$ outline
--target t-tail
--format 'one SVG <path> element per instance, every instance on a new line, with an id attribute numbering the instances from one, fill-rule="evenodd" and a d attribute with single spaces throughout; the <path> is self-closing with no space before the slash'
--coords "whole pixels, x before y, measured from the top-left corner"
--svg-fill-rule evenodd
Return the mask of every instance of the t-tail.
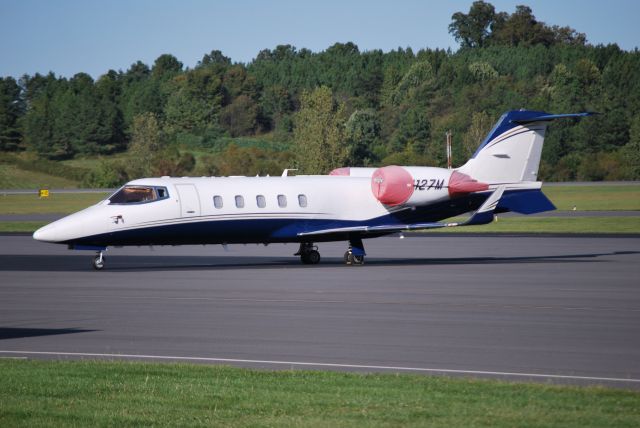
<path id="1" fill-rule="evenodd" d="M 521 110 L 504 113 L 468 162 L 455 171 L 465 177 L 471 177 L 478 182 L 485 183 L 491 188 L 503 187 L 507 190 L 497 206 L 496 212 L 510 211 L 525 214 L 532 214 L 556 209 L 553 203 L 542 193 L 538 175 L 546 128 L 552 120 L 566 118 L 576 118 L 593 115 L 589 112 L 562 114 L 552 114 L 536 111 Z"/>
<path id="2" fill-rule="evenodd" d="M 555 119 L 589 116 L 594 113 L 549 114 L 545 112 L 522 110 L 506 112 L 499 120 L 468 162 L 456 170 L 488 185 L 513 184 L 524 182 L 536 182 L 538 174 L 545 134 L 548 124 Z"/>

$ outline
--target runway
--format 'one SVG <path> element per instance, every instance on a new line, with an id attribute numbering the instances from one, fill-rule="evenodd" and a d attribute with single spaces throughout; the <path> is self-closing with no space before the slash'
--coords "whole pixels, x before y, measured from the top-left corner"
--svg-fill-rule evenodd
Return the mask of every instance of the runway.
<path id="1" fill-rule="evenodd" d="M 364 266 L 348 267 L 341 264 L 345 243 L 319 244 L 323 260 L 316 266 L 303 265 L 292 255 L 298 248 L 293 245 L 208 247 L 172 247 L 111 249 L 107 254 L 107 269 L 98 273 L 90 268 L 91 253 L 67 251 L 65 247 L 35 242 L 28 236 L 0 235 L 0 357 L 73 359 L 93 358 L 196 362 L 276 369 L 317 369 L 422 373 L 437 375 L 467 376 L 586 385 L 603 385 L 640 389 L 640 237 L 414 236 L 381 238 L 365 241 L 368 257 Z"/>

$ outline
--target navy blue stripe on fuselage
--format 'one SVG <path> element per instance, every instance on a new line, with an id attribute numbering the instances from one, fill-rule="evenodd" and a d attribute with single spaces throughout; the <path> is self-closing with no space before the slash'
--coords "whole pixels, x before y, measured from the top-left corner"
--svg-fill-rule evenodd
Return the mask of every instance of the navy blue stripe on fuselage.
<path id="1" fill-rule="evenodd" d="M 260 216 L 227 218 L 189 217 L 164 221 L 159 224 L 148 224 L 141 227 L 130 226 L 126 229 L 70 240 L 64 243 L 76 245 L 111 246 L 144 245 L 183 245 L 237 243 L 297 242 L 310 239 L 298 236 L 302 232 L 358 226 L 395 225 L 438 221 L 477 209 L 486 198 L 488 194 L 473 194 L 467 196 L 445 201 L 424 207 L 412 207 L 363 221 L 352 221 L 336 219 L 296 218 L 286 215 L 276 218 L 267 218 Z M 317 242 L 339 240 L 354 236 L 370 237 L 384 235 L 384 232 L 377 235 L 353 233 L 343 234 L 316 235 L 312 239 Z"/>

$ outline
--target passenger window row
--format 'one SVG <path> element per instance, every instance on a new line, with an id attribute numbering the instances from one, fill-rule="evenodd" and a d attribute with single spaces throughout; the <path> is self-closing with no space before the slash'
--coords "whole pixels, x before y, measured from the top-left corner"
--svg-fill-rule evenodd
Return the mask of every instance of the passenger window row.
<path id="1" fill-rule="evenodd" d="M 213 204 L 216 209 L 221 209 L 224 205 L 222 196 L 216 194 L 213 198 Z M 234 199 L 235 201 L 235 206 L 238 208 L 245 208 L 245 203 L 244 196 L 240 195 L 235 195 Z M 264 195 L 256 195 L 256 203 L 257 207 L 262 208 L 266 208 L 266 199 Z M 287 208 L 287 199 L 286 195 L 280 194 L 277 197 L 278 206 L 281 208 Z M 297 200 L 298 198 L 298 205 L 303 208 L 306 208 L 308 204 L 307 196 L 303 194 L 299 194 Z"/>

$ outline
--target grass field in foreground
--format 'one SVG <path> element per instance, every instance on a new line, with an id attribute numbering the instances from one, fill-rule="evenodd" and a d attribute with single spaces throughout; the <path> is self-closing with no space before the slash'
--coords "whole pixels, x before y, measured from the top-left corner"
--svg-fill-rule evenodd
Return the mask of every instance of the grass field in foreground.
<path id="1" fill-rule="evenodd" d="M 521 384 L 415 375 L 394 375 L 299 371 L 260 371 L 214 366 L 112 362 L 59 362 L 0 360 L 0 426 L 187 426 L 353 426 L 512 427 L 516 426 L 575 427 L 640 427 L 640 394 L 636 392 L 595 387 L 582 388 L 532 384 Z"/>

